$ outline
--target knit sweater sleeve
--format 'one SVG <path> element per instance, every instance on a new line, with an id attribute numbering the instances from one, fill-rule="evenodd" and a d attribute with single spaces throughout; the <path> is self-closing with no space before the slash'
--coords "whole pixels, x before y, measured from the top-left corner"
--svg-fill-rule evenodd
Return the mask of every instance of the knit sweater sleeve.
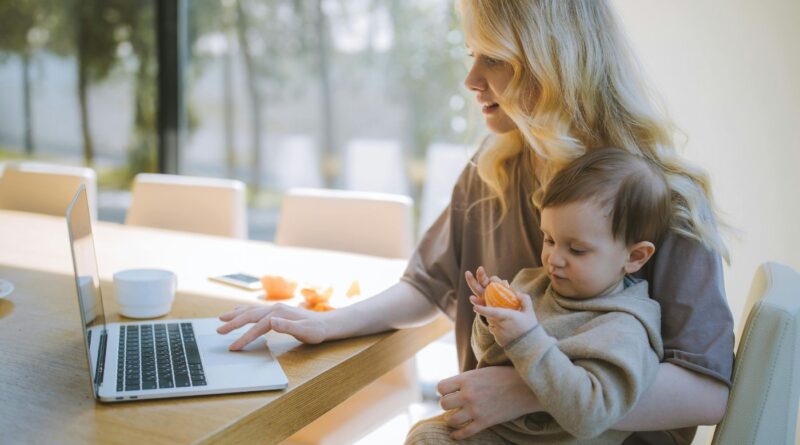
<path id="1" fill-rule="evenodd" d="M 651 347 L 644 327 L 634 316 L 619 312 L 610 312 L 593 319 L 572 336 L 559 341 L 547 334 L 542 327 L 538 327 L 506 346 L 505 351 L 514 366 L 536 395 L 545 409 L 565 431 L 579 438 L 592 438 L 611 428 L 614 424 L 630 411 L 643 392 L 655 378 L 659 362 L 657 354 Z"/>

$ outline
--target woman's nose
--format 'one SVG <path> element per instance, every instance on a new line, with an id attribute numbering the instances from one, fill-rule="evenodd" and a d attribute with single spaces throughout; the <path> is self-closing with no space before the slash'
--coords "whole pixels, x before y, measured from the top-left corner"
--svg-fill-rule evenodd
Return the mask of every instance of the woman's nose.
<path id="1" fill-rule="evenodd" d="M 473 64 L 464 80 L 464 84 L 467 89 L 471 91 L 480 92 L 486 90 L 486 80 L 480 72 L 477 63 L 473 63 Z"/>

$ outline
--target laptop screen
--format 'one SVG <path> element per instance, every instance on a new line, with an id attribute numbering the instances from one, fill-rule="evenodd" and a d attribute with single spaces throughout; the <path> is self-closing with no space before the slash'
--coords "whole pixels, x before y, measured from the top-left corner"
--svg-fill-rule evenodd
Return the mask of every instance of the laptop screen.
<path id="1" fill-rule="evenodd" d="M 67 210 L 67 223 L 71 248 L 80 313 L 84 331 L 84 337 L 95 396 L 98 392 L 99 379 L 95 377 L 100 351 L 101 336 L 105 334 L 105 316 L 102 302 L 100 284 L 92 232 L 90 214 L 85 186 L 81 185 Z"/>

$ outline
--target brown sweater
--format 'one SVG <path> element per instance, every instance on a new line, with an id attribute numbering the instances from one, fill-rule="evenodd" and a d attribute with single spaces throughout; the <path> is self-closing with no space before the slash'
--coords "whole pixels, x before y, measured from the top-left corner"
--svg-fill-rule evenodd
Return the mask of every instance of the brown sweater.
<path id="1" fill-rule="evenodd" d="M 503 348 L 497 344 L 482 317 L 476 317 L 473 325 L 472 348 L 478 360 L 478 367 L 512 364 L 538 397 L 546 412 L 526 416 L 492 427 L 493 431 L 514 444 L 576 445 L 585 443 L 619 445 L 631 432 L 609 430 L 619 420 L 630 411 L 643 392 L 655 378 L 663 350 L 660 334 L 660 310 L 658 304 L 647 296 L 647 283 L 642 281 L 632 284 L 616 294 L 588 299 L 573 299 L 560 296 L 551 288 L 549 279 L 541 268 L 520 270 L 511 285 L 518 293 L 530 294 L 539 325 Z"/>
<path id="2" fill-rule="evenodd" d="M 532 174 L 518 158 L 512 162 L 507 193 L 509 212 L 498 226 L 499 207 L 489 201 L 477 202 L 488 195 L 488 190 L 472 164 L 466 167 L 454 188 L 450 205 L 425 234 L 410 261 L 402 279 L 416 288 L 455 322 L 456 341 L 461 371 L 475 369 L 477 361 L 469 345 L 474 313 L 469 299 L 470 291 L 464 279 L 464 272 L 483 265 L 491 275 L 511 277 L 520 269 L 540 266 L 542 236 L 539 226 L 539 215 L 530 202 L 533 186 Z M 729 384 L 733 361 L 733 319 L 725 297 L 722 264 L 719 255 L 706 249 L 697 242 L 670 232 L 658 247 L 654 256 L 635 277 L 647 280 L 650 294 L 661 306 L 662 323 L 661 332 L 664 344 L 664 360 Z M 666 432 L 637 433 L 626 443 L 670 444 L 691 442 L 694 428 Z"/>

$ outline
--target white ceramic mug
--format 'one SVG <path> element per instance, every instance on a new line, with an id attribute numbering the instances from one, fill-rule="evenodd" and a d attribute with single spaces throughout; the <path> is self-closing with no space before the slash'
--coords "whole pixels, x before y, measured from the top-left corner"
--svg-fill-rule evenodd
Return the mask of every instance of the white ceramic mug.
<path id="1" fill-rule="evenodd" d="M 177 287 L 177 277 L 172 271 L 158 269 L 130 269 L 117 272 L 113 276 L 116 299 L 120 307 L 120 313 L 124 316 L 131 318 L 152 318 L 165 315 L 170 311 Z"/>

